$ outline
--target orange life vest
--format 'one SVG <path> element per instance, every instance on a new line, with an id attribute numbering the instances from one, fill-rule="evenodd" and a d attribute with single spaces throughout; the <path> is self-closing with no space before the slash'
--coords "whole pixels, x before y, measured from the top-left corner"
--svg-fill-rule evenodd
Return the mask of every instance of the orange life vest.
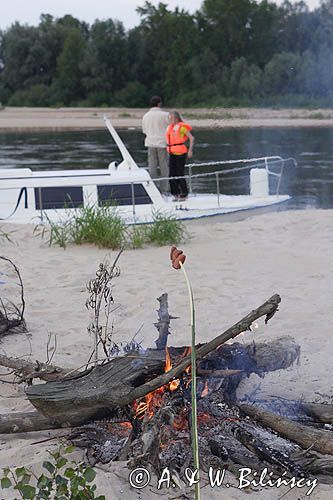
<path id="1" fill-rule="evenodd" d="M 166 135 L 167 147 L 169 154 L 175 154 L 179 155 L 187 153 L 188 149 L 185 143 L 188 139 L 187 135 L 182 136 L 180 132 L 182 127 L 185 127 L 189 131 L 193 128 L 189 124 L 182 122 L 178 122 L 177 124 L 173 125 L 170 124 L 167 129 Z"/>

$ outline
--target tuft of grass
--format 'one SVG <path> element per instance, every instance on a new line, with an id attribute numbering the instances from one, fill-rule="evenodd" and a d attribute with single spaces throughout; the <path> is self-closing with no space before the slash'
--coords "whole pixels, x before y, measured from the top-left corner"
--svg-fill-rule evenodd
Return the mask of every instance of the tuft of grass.
<path id="1" fill-rule="evenodd" d="M 323 119 L 330 118 L 328 115 L 328 117 L 324 114 L 320 112 L 313 112 L 315 113 L 310 113 L 308 116 L 309 119 L 319 119 L 319 120 Z"/>
<path id="2" fill-rule="evenodd" d="M 34 228 L 34 235 L 46 238 L 49 246 L 57 245 L 65 249 L 70 244 L 82 245 L 86 243 L 93 244 L 101 248 L 108 248 L 112 249 L 129 248 L 137 249 L 151 244 L 160 246 L 168 244 L 176 244 L 182 241 L 187 234 L 183 224 L 172 215 L 164 214 L 157 212 L 153 212 L 153 220 L 151 224 L 127 226 L 117 211 L 117 207 L 108 205 L 100 207 L 95 205 L 88 205 L 73 212 L 67 208 L 64 218 L 56 224 L 44 213 L 47 226 L 39 224 Z"/>
<path id="3" fill-rule="evenodd" d="M 186 232 L 183 223 L 177 219 L 173 215 L 163 214 L 159 211 L 155 211 L 153 215 L 153 223 L 147 226 L 147 242 L 156 245 L 160 246 L 170 244 L 176 244 L 183 240 L 186 235 Z"/>
<path id="4" fill-rule="evenodd" d="M 75 244 L 80 245 L 86 243 L 94 244 L 102 248 L 106 248 L 117 249 L 122 247 L 126 240 L 126 226 L 124 222 L 118 214 L 115 207 L 105 205 L 101 207 L 94 205 L 87 205 L 87 206 L 79 208 L 73 213 L 68 208 L 63 219 L 58 223 L 54 222 L 44 213 L 48 226 L 40 225 L 36 226 L 34 230 L 34 234 L 39 235 L 43 238 L 47 237 L 49 246 L 53 245 L 57 245 L 65 249 L 68 244 Z"/>
<path id="5" fill-rule="evenodd" d="M 130 114 L 132 113 L 125 112 L 120 113 L 118 114 L 118 118 L 130 118 L 134 116 L 135 115 Z"/>
<path id="6" fill-rule="evenodd" d="M 137 225 L 135 226 L 131 226 L 129 232 L 130 246 L 134 249 L 143 248 L 147 243 L 147 226 L 145 225 Z"/>
<path id="7" fill-rule="evenodd" d="M 98 247 L 116 249 L 120 248 L 124 245 L 126 238 L 126 226 L 124 222 L 118 214 L 116 208 L 111 206 L 106 205 L 101 207 L 94 205 L 89 205 L 79 209 L 78 213 L 74 217 L 71 226 L 71 236 L 73 243 L 78 244 L 91 243 L 97 245 Z"/>

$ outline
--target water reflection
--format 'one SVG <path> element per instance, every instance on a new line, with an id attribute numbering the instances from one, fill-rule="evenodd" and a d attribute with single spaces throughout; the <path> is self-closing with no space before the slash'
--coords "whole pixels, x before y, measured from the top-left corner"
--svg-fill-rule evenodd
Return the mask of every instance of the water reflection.
<path id="1" fill-rule="evenodd" d="M 316 128 L 261 128 L 239 129 L 197 130 L 193 132 L 196 138 L 194 162 L 224 160 L 277 155 L 284 157 L 293 156 L 299 164 L 296 169 L 290 165 L 285 171 L 281 187 L 281 193 L 287 193 L 293 197 L 289 207 L 302 208 L 333 208 L 333 129 L 324 127 Z M 35 170 L 42 169 L 70 169 L 105 168 L 112 160 L 120 161 L 120 155 L 107 130 L 101 131 L 17 133 L 0 133 L 0 168 L 18 168 L 27 167 Z M 137 130 L 124 130 L 119 133 L 139 166 L 146 166 L 146 151 L 143 145 L 143 135 Z M 248 172 L 238 173 L 221 177 L 220 191 L 227 194 L 242 194 L 248 192 L 249 178 Z M 208 182 L 201 179 L 193 180 L 193 190 L 211 192 L 216 190 L 215 177 Z M 194 173 L 212 171 L 204 167 L 200 169 L 194 169 Z"/>

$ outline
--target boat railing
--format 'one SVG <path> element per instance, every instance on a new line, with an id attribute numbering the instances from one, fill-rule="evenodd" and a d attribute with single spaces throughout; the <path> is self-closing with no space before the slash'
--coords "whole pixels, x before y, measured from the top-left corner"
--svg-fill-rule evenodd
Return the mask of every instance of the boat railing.
<path id="1" fill-rule="evenodd" d="M 216 182 L 216 194 L 219 195 L 220 187 L 220 176 L 236 172 L 250 170 L 254 168 L 265 168 L 268 176 L 272 176 L 278 179 L 275 195 L 279 196 L 280 192 L 281 180 L 283 175 L 285 163 L 289 162 L 295 166 L 297 166 L 297 162 L 294 157 L 284 158 L 280 156 L 271 156 L 267 157 L 261 157 L 248 159 L 236 160 L 216 161 L 186 164 L 186 168 L 190 171 L 186 176 L 171 177 L 174 179 L 179 179 L 183 178 L 188 180 L 189 193 L 193 193 L 193 184 L 192 180 L 198 178 L 203 178 L 215 176 Z M 238 164 L 243 164 L 242 166 L 218 170 L 211 172 L 199 173 L 193 174 L 193 169 L 197 169 L 203 167 L 217 166 L 234 165 Z M 159 182 L 172 179 L 170 177 L 159 177 L 151 179 L 158 185 Z M 275 171 L 270 168 L 274 165 L 280 166 L 279 171 Z"/>

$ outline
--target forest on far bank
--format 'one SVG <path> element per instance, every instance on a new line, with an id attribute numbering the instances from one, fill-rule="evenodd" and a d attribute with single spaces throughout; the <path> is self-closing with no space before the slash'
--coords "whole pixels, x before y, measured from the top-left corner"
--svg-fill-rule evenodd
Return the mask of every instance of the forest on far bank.
<path id="1" fill-rule="evenodd" d="M 163 2 L 155 6 L 149 2 L 138 8 L 141 20 L 138 26 L 128 30 L 116 19 L 96 20 L 91 26 L 69 15 L 59 18 L 42 13 L 38 27 L 16 23 L 0 33 L 0 103 L 11 106 L 106 106 L 147 107 L 151 94 L 161 95 L 167 105 L 190 106 L 269 106 L 302 107 L 333 106 L 333 0 L 323 0 L 317 9 L 310 11 L 303 1 L 293 3 L 286 1 L 279 5 L 267 0 L 204 0 L 199 10 L 192 14 L 180 9 L 170 10 Z"/>

